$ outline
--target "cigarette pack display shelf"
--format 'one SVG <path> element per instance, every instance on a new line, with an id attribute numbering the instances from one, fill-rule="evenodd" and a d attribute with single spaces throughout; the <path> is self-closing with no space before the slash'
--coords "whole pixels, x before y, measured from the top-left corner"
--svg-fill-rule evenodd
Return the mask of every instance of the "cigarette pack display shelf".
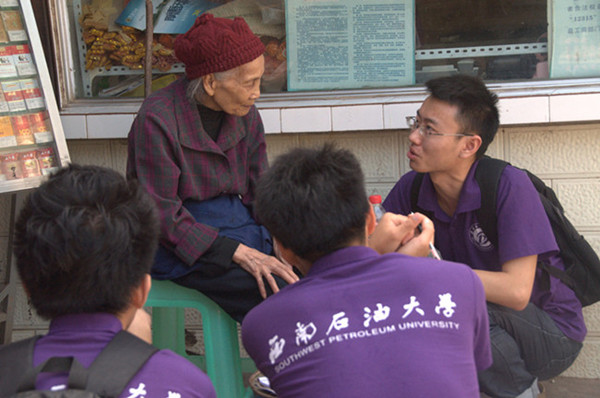
<path id="1" fill-rule="evenodd" d="M 5 344 L 11 342 L 16 286 L 16 274 L 11 255 L 15 215 L 24 196 L 16 196 L 40 185 L 48 173 L 67 164 L 70 160 L 58 109 L 33 10 L 30 0 L 20 0 L 16 2 L 1 2 L 0 8 L 2 31 L 9 35 L 2 38 L 2 72 L 0 82 L 2 93 L 0 99 L 4 100 L 0 108 L 0 195 L 10 195 L 10 217 L 8 237 L 6 269 L 0 272 L 5 277 L 0 282 L 0 343 Z M 6 91 L 5 83 L 13 83 L 10 90 Z M 31 80 L 33 85 L 21 83 L 21 80 Z M 12 71 L 5 68 L 17 68 L 13 77 Z M 10 13 L 10 22 L 6 17 L 6 12 Z"/>
<path id="2" fill-rule="evenodd" d="M 69 156 L 54 94 L 30 0 L 21 0 L 18 7 L 0 5 L 3 27 L 9 33 L 3 13 L 8 12 L 19 17 L 11 22 L 12 33 L 3 38 L 0 47 L 1 68 L 0 77 L 0 194 L 33 188 L 39 185 L 49 172 L 69 162 Z"/>
<path id="3" fill-rule="evenodd" d="M 13 227 L 16 216 L 17 206 L 17 194 L 11 195 L 10 210 L 10 217 L 9 222 L 11 227 L 10 230 L 9 241 L 7 246 L 6 261 L 7 272 L 5 274 L 5 280 L 0 282 L 0 344 L 7 344 L 11 342 L 13 321 L 15 308 L 16 282 L 16 271 L 15 264 L 13 264 L 14 258 L 12 254 L 12 250 Z"/>
<path id="4" fill-rule="evenodd" d="M 94 79 L 99 77 L 118 76 L 137 76 L 144 77 L 144 69 L 132 69 L 126 66 L 120 65 L 111 66 L 108 70 L 104 67 L 99 67 L 88 70 L 86 68 L 86 57 L 88 49 L 83 37 L 83 28 L 79 22 L 82 12 L 81 0 L 73 0 L 73 6 L 74 20 L 76 25 L 76 34 L 78 49 L 80 68 L 82 83 L 83 95 L 88 98 L 94 96 L 93 87 Z M 174 63 L 168 71 L 156 69 L 151 70 L 153 74 L 184 73 L 184 65 L 181 63 Z"/>

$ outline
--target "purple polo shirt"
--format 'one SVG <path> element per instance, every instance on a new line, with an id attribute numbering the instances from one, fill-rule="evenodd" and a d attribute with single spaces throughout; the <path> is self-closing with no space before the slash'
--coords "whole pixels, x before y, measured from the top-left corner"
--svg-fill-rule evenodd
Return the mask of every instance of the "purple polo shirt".
<path id="1" fill-rule="evenodd" d="M 476 373 L 492 363 L 488 328 L 488 321 L 483 288 L 479 278 L 465 265 L 431 259 L 410 257 L 395 253 L 381 256 L 368 247 L 353 246 L 339 250 L 316 261 L 307 276 L 270 297 L 249 312 L 243 321 L 242 332 L 244 346 L 259 368 L 269 379 L 279 397 L 414 397 L 437 396 L 442 390 L 445 397 L 480 397 Z"/>
<path id="2" fill-rule="evenodd" d="M 67 315 L 56 318 L 51 322 L 48 334 L 38 340 L 35 347 L 33 362 L 35 367 L 48 358 L 54 356 L 74 356 L 86 369 L 101 351 L 122 327 L 121 322 L 113 315 L 104 313 L 90 314 Z M 153 355 L 133 378 L 120 396 L 122 398 L 132 397 L 147 398 L 164 398 L 177 396 L 179 398 L 215 398 L 216 394 L 211 382 L 207 375 L 190 362 L 169 350 L 160 350 Z M 36 389 L 49 389 L 53 387 L 66 384 L 66 374 L 42 374 L 38 379 Z"/>
<path id="3" fill-rule="evenodd" d="M 433 212 L 435 228 L 435 245 L 441 252 L 442 258 L 467 264 L 473 268 L 492 271 L 500 271 L 503 263 L 518 258 L 538 254 L 539 259 L 564 270 L 564 264 L 558 254 L 558 247 L 538 194 L 525 172 L 511 166 L 506 167 L 499 181 L 497 203 L 498 247 L 494 247 L 485 235 L 478 222 L 476 212 L 481 207 L 481 194 L 474 175 L 478 162 L 475 162 L 468 174 L 461 192 L 457 209 L 451 218 L 439 207 L 433 185 L 428 174 L 424 177 L 419 195 L 418 205 L 425 210 Z M 551 276 L 550 291 L 540 287 L 541 272 L 538 268 L 530 301 L 549 314 L 565 335 L 577 341 L 583 341 L 587 331 L 584 323 L 581 306 L 573 291 L 557 279 Z M 383 203 L 384 209 L 399 214 L 407 214 L 411 211 L 410 196 L 411 186 L 416 173 L 412 171 L 404 175 L 397 183 Z"/>

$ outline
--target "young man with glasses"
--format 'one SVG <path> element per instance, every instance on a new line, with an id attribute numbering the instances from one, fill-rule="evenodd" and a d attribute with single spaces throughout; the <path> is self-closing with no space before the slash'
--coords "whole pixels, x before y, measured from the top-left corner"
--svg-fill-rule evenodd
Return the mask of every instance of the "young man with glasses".
<path id="1" fill-rule="evenodd" d="M 573 291 L 557 279 L 551 278 L 550 287 L 542 287 L 541 274 L 536 268 L 537 260 L 564 268 L 552 230 L 536 190 L 525 173 L 509 165 L 504 170 L 498 186 L 497 201 L 497 245 L 492 244 L 482 229 L 476 213 L 481 206 L 481 193 L 475 178 L 475 172 L 481 159 L 495 136 L 499 123 L 496 95 L 490 92 L 479 79 L 461 75 L 432 79 L 426 83 L 429 94 L 414 118 L 407 119 L 411 128 L 408 156 L 412 171 L 402 177 L 383 203 L 385 210 L 405 215 L 412 211 L 411 190 L 416 173 L 425 173 L 418 194 L 417 207 L 429 213 L 435 225 L 435 243 L 444 259 L 469 264 L 482 280 L 488 303 L 493 360 L 492 367 L 479 373 L 480 390 L 493 397 L 535 397 L 539 394 L 538 381 L 555 377 L 571 365 L 580 351 L 586 332 L 581 306 Z"/>

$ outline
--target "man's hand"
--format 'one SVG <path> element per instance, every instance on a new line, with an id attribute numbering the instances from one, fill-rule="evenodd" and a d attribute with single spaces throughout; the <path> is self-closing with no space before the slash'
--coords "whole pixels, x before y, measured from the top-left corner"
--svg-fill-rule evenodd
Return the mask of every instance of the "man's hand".
<path id="1" fill-rule="evenodd" d="M 408 219 L 412 221 L 418 229 L 417 233 L 411 238 L 404 241 L 402 245 L 397 251 L 397 252 L 413 256 L 422 257 L 427 257 L 431 252 L 430 244 L 433 244 L 435 231 L 434 225 L 432 221 L 420 213 L 414 213 L 408 216 Z"/>
<path id="2" fill-rule="evenodd" d="M 296 282 L 299 278 L 293 271 L 291 265 L 282 263 L 275 257 L 266 254 L 242 244 L 240 244 L 234 253 L 233 257 L 233 261 L 256 278 L 260 294 L 263 298 L 267 297 L 266 289 L 264 284 L 263 277 L 266 279 L 273 292 L 278 292 L 279 289 L 272 273 L 280 277 L 289 284 Z"/>
<path id="3" fill-rule="evenodd" d="M 372 248 L 381 254 L 396 252 L 414 256 L 427 256 L 429 252 L 429 242 L 433 241 L 434 230 L 433 223 L 423 215 L 419 213 L 411 214 L 409 217 L 387 212 L 378 223 L 373 234 L 369 237 L 368 246 Z M 420 223 L 422 226 L 422 232 L 416 231 Z"/>

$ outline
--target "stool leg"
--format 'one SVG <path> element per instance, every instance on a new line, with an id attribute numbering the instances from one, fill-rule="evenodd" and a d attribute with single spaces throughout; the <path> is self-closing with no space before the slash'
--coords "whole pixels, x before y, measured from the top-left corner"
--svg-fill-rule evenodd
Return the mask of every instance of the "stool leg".
<path id="1" fill-rule="evenodd" d="M 152 328 L 153 344 L 160 349 L 170 349 L 182 356 L 186 357 L 185 346 L 185 316 L 183 308 L 155 307 L 152 310 Z"/>
<path id="2" fill-rule="evenodd" d="M 215 387 L 218 397 L 244 397 L 244 390 L 238 339 L 237 332 L 237 324 L 223 312 L 219 310 L 219 313 L 203 313 L 203 325 L 205 349 L 207 372 Z"/>

